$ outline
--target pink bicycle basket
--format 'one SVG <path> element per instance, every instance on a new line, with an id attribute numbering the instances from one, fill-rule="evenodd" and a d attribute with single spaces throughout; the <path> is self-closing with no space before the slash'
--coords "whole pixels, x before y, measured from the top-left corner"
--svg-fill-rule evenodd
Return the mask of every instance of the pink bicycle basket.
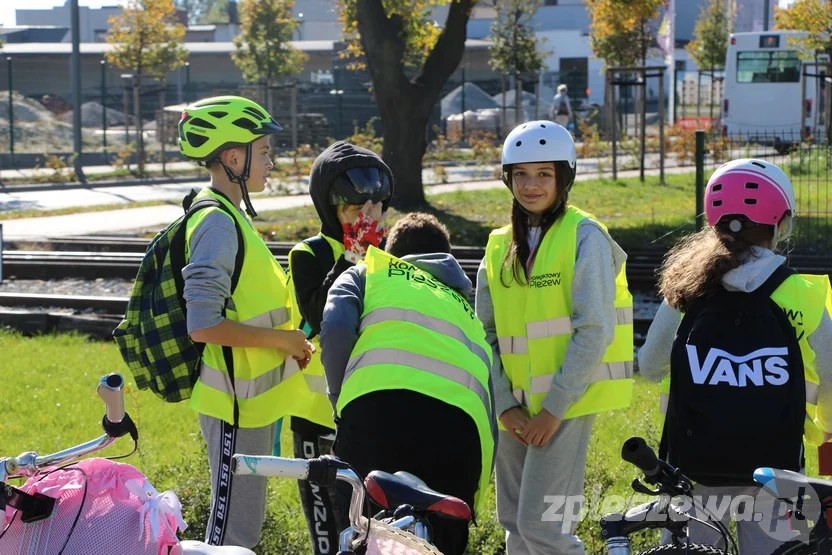
<path id="1" fill-rule="evenodd" d="M 143 474 L 131 465 L 118 463 L 100 458 L 91 458 L 54 470 L 42 473 L 28 480 L 20 489 L 28 493 L 39 493 L 57 499 L 54 510 L 48 518 L 35 522 L 23 523 L 17 510 L 7 506 L 0 528 L 0 555 L 166 555 L 171 547 L 178 544 L 176 532 L 187 527 L 181 516 L 181 506 L 175 494 L 169 491 L 159 494 Z"/>

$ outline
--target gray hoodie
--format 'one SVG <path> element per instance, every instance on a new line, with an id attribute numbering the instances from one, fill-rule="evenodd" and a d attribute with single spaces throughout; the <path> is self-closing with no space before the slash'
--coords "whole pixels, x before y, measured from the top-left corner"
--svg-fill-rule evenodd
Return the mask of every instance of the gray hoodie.
<path id="1" fill-rule="evenodd" d="M 581 397 L 586 390 L 607 348 L 614 340 L 615 310 L 615 279 L 627 257 L 623 250 L 595 220 L 588 218 L 579 223 L 577 231 L 577 248 L 572 284 L 572 324 L 574 331 L 570 339 L 562 367 L 553 377 L 550 391 L 542 402 L 543 408 L 556 417 L 562 419 L 569 407 Z M 483 323 L 487 339 L 493 350 L 493 362 L 491 376 L 493 381 L 497 416 L 520 403 L 512 396 L 512 388 L 502 366 L 498 345 L 493 305 L 490 293 L 484 259 L 478 269 L 475 313 Z"/>
<path id="2" fill-rule="evenodd" d="M 648 380 L 659 381 L 669 374 L 672 345 L 682 317 L 681 313 L 663 301 L 649 329 L 645 344 L 638 353 L 639 372 Z M 832 431 L 832 320 L 825 310 L 819 326 L 807 339 L 809 345 L 816 354 L 816 368 L 819 379 L 818 416 L 820 426 L 827 431 Z M 755 247 L 753 255 L 737 268 L 726 273 L 723 277 L 723 284 L 728 291 L 752 292 L 762 285 L 775 270 L 785 262 L 785 258 L 768 249 Z"/>
<path id="3" fill-rule="evenodd" d="M 350 268 L 340 275 L 329 290 L 326 304 L 324 308 L 320 337 L 321 357 L 325 370 L 329 398 L 334 408 L 341 390 L 346 368 L 353 349 L 358 339 L 366 280 L 366 265 L 361 264 Z M 418 267 L 467 298 L 473 285 L 455 258 L 449 254 L 435 253 L 405 256 L 401 259 Z"/>

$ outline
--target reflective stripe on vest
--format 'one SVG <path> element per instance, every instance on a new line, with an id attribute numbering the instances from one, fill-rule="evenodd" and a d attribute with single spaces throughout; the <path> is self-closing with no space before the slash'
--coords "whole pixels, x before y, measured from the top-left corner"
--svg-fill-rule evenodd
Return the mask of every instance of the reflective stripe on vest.
<path id="1" fill-rule="evenodd" d="M 284 409 L 289 396 L 282 385 L 290 365 L 285 354 L 276 349 L 258 348 L 232 348 L 234 383 L 233 389 L 222 346 L 207 343 L 203 351 L 200 378 L 195 385 L 189 405 L 198 412 L 231 423 L 234 418 L 235 391 L 239 412 L 238 425 L 243 428 L 256 428 L 270 425 L 285 415 Z M 238 284 L 231 298 L 227 300 L 224 313 L 226 319 L 251 326 L 272 329 L 290 329 L 292 319 L 286 287 L 286 275 L 247 217 L 224 196 L 209 189 L 203 189 L 194 200 L 210 196 L 230 207 L 243 235 L 244 256 Z M 190 258 L 190 241 L 194 232 L 206 217 L 213 212 L 229 217 L 225 212 L 215 208 L 206 208 L 198 212 L 190 219 L 186 228 L 186 256 Z"/>
<path id="2" fill-rule="evenodd" d="M 344 378 L 345 383 L 355 371 L 368 366 L 385 364 L 409 367 L 416 370 L 429 373 L 434 376 L 444 378 L 460 385 L 474 392 L 479 397 L 490 416 L 490 395 L 480 382 L 468 371 L 452 364 L 426 356 L 398 349 L 372 349 L 351 358 L 348 363 Z"/>
<path id="3" fill-rule="evenodd" d="M 823 443 L 823 432 L 817 422 L 817 406 L 819 382 L 816 369 L 815 354 L 809 345 L 808 339 L 820 324 L 824 310 L 832 315 L 832 291 L 828 276 L 807 275 L 802 274 L 791 276 L 770 296 L 784 311 L 795 330 L 803 359 L 806 397 L 806 418 L 804 424 L 804 439 L 809 445 L 817 446 Z M 660 382 L 660 413 L 665 416 L 669 406 L 670 376 Z"/>
<path id="4" fill-rule="evenodd" d="M 486 351 L 483 347 L 470 340 L 460 327 L 440 318 L 436 318 L 419 312 L 415 310 L 391 307 L 384 307 L 375 309 L 362 318 L 359 330 L 361 332 L 372 325 L 386 321 L 406 321 L 432 330 L 457 340 L 477 355 L 484 364 L 490 367 L 491 363 L 490 348 Z M 422 367 L 411 365 L 417 368 Z"/>
<path id="5" fill-rule="evenodd" d="M 553 377 L 560 371 L 573 332 L 571 287 L 577 250 L 577 230 L 582 221 L 593 216 L 569 205 L 562 217 L 547 231 L 538 248 L 528 282 L 524 284 L 508 278 L 510 272 L 502 268 L 503 259 L 511 241 L 511 226 L 493 231 L 490 235 L 485 257 L 486 270 L 494 312 L 498 345 L 503 367 L 510 382 L 515 399 L 533 415 L 541 410 L 543 401 L 550 390 Z M 616 296 L 612 310 L 615 320 L 615 335 L 583 396 L 569 407 L 564 417 L 571 418 L 629 406 L 632 394 L 633 322 L 632 296 L 628 289 L 625 271 L 623 266 L 615 282 Z M 598 232 L 606 233 L 606 227 L 595 222 L 599 227 Z M 501 272 L 509 286 L 504 287 Z"/>
<path id="6" fill-rule="evenodd" d="M 528 340 L 573 334 L 572 318 L 567 316 L 529 323 L 526 324 L 526 336 L 508 336 L 498 337 L 498 344 L 501 354 L 528 354 Z M 633 307 L 629 307 L 615 308 L 616 318 L 616 325 L 633 325 Z"/>
<path id="7" fill-rule="evenodd" d="M 324 369 L 322 364 L 320 343 L 318 335 L 314 335 L 310 340 L 316 350 L 308 365 L 299 376 L 287 382 L 287 387 L 291 389 L 292 393 L 287 409 L 290 415 L 313 422 L 317 424 L 334 430 L 333 409 L 327 394 L 327 388 Z M 312 248 L 306 242 L 300 242 L 294 246 L 289 255 L 290 277 L 288 286 L 290 290 L 290 300 L 293 307 L 293 327 L 300 328 L 303 318 L 299 308 L 292 277 L 293 275 L 294 253 L 303 252 L 316 256 Z M 325 240 L 332 251 L 332 260 L 338 260 L 345 250 L 343 244 L 323 234 L 318 234 Z M 308 336 L 312 333 L 307 323 L 306 329 Z"/>
<path id="8" fill-rule="evenodd" d="M 490 387 L 491 350 L 481 323 L 464 297 L 414 265 L 371 247 L 362 263 L 367 269 L 363 311 L 359 328 L 359 336 L 347 365 L 337 404 L 339 414 L 354 400 L 370 393 L 391 389 L 406 389 L 434 398 L 463 410 L 476 424 L 482 459 L 478 491 L 475 497 L 475 508 L 480 508 L 490 480 L 495 450 L 496 422 L 492 404 L 493 394 Z"/>

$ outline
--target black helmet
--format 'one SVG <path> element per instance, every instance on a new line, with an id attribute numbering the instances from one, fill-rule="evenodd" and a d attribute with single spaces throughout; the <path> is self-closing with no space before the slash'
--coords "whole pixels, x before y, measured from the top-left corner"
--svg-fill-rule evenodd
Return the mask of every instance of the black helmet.
<path id="1" fill-rule="evenodd" d="M 337 175 L 331 182 L 328 201 L 330 205 L 364 205 L 368 200 L 373 202 L 386 201 L 390 199 L 392 189 L 390 176 L 388 172 L 381 168 L 364 166 L 352 168 L 344 171 Z"/>

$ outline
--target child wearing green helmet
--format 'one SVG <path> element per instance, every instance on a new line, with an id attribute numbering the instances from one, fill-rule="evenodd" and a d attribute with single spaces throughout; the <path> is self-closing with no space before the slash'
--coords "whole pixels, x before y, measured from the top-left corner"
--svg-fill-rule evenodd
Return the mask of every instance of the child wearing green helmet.
<path id="1" fill-rule="evenodd" d="M 185 235 L 186 264 L 182 271 L 188 332 L 195 343 L 204 344 L 198 379 L 189 403 L 198 412 L 201 432 L 207 445 L 211 475 L 211 507 L 205 542 L 212 545 L 235 545 L 253 548 L 258 543 L 265 516 L 266 482 L 263 477 L 233 477 L 228 471 L 233 453 L 271 456 L 278 420 L 283 417 L 285 389 L 280 387 L 284 379 L 305 367 L 315 349 L 302 330 L 294 329 L 287 278 L 249 218 L 256 216 L 248 193 L 264 191 L 268 172 L 273 168 L 269 136 L 283 129 L 259 104 L 239 96 L 222 96 L 201 100 L 184 108 L 179 125 L 179 144 L 182 154 L 209 169 L 212 183 L 199 192 L 193 202 L 209 196 L 225 205 L 226 211 L 216 207 L 203 208 L 188 220 Z M 239 207 L 244 203 L 248 216 Z"/>

